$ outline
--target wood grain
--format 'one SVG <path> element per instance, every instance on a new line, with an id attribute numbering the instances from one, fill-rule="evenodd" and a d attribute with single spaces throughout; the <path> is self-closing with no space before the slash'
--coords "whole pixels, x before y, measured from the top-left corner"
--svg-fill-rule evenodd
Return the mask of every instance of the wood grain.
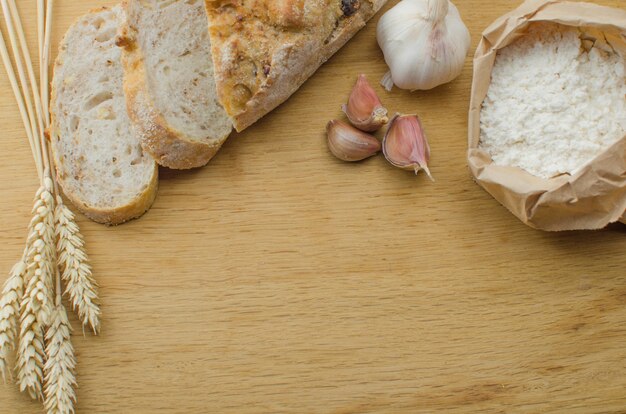
<path id="1" fill-rule="evenodd" d="M 381 156 L 359 164 L 339 163 L 328 153 L 323 132 L 327 120 L 340 116 L 340 108 L 359 72 L 376 82 L 387 69 L 374 39 L 377 17 L 282 106 L 243 134 L 234 135 L 207 168 L 189 172 L 161 171 L 160 193 L 152 210 L 141 219 L 118 228 L 106 228 L 79 217 L 101 290 L 104 317 L 102 336 L 82 335 L 74 318 L 74 342 L 78 355 L 79 413 L 420 413 L 511 412 L 626 413 L 626 225 L 614 225 L 603 231 L 548 234 L 525 227 L 472 181 L 466 167 L 466 123 L 471 75 L 471 58 L 459 80 L 433 91 L 413 94 L 396 90 L 380 94 L 390 110 L 420 113 L 428 132 L 433 152 L 432 170 L 437 182 L 390 167 Z M 35 171 L 6 76 L 0 76 L 0 152 L 5 155 L 0 168 L 1 268 L 5 275 L 21 253 L 36 185 Z M 455 1 L 472 32 L 474 48 L 484 27 L 519 2 L 459 0 Z M 72 21 L 90 8 L 114 2 L 56 0 L 54 44 Z M 0 387 L 0 413 L 39 413 L 42 408 L 8 385 Z M 22 15 L 27 17 L 30 43 L 35 51 L 35 0 L 19 0 Z M 597 3 L 623 7 L 623 0 L 604 0 Z"/>

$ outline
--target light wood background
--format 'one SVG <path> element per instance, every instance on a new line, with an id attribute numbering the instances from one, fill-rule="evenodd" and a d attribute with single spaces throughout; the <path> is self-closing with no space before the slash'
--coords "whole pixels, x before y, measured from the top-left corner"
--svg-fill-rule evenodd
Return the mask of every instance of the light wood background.
<path id="1" fill-rule="evenodd" d="M 374 84 L 387 71 L 374 37 L 378 16 L 285 104 L 243 134 L 234 135 L 207 168 L 189 172 L 161 171 L 160 193 L 152 210 L 141 219 L 117 228 L 107 228 L 79 217 L 101 291 L 104 330 L 100 337 L 83 336 L 74 318 L 74 341 L 78 357 L 79 413 L 350 413 L 511 412 L 626 413 L 626 225 L 616 224 L 603 231 L 548 234 L 525 227 L 471 180 L 466 165 L 466 125 L 471 75 L 470 57 L 459 80 L 426 93 L 380 92 L 384 103 L 393 111 L 421 114 L 433 151 L 431 168 L 437 182 L 389 166 L 381 156 L 356 165 L 338 162 L 328 152 L 323 131 L 328 120 L 337 117 L 358 73 L 366 73 Z M 4 276 L 21 253 L 37 178 L 5 73 L 0 78 L 0 153 L 4 154 L 0 169 L 0 267 Z M 458 6 L 471 31 L 475 48 L 481 31 L 498 16 L 516 6 L 519 1 L 456 0 Z M 71 22 L 90 8 L 114 2 L 55 0 L 55 45 Z M 0 387 L 0 413 L 40 413 L 41 407 L 8 385 Z M 35 0 L 19 0 L 35 52 Z M 602 0 L 601 4 L 624 7 L 623 0 Z"/>

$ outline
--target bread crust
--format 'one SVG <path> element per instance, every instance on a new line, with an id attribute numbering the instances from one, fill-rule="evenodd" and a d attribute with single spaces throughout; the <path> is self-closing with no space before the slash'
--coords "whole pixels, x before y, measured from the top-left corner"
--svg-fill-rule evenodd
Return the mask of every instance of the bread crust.
<path id="1" fill-rule="evenodd" d="M 149 93 L 143 53 L 136 39 L 136 32 L 126 20 L 120 28 L 116 42 L 123 50 L 122 57 L 122 63 L 124 71 L 124 87 L 129 115 L 141 135 L 142 147 L 156 160 L 159 165 L 173 169 L 189 169 L 201 167 L 207 164 L 215 155 L 227 138 L 229 134 L 223 137 L 219 141 L 210 143 L 194 140 L 169 125 L 163 116 L 158 111 Z M 120 5 L 128 16 L 130 0 L 125 0 Z"/>
<path id="2" fill-rule="evenodd" d="M 92 220 L 98 223 L 108 225 L 118 225 L 141 216 L 151 207 L 157 195 L 158 183 L 158 165 L 154 163 L 154 171 L 147 187 L 131 201 L 125 205 L 110 209 L 91 206 L 71 190 L 69 185 L 65 182 L 65 175 L 61 172 L 65 169 L 55 145 L 50 145 L 55 166 L 55 174 L 57 181 L 61 187 L 65 196 L 79 211 Z M 53 80 L 51 91 L 51 120 L 50 127 L 48 131 L 49 140 L 52 140 L 59 135 L 57 116 L 54 110 L 57 93 L 56 84 Z M 85 17 L 83 15 L 75 20 L 66 33 L 60 43 L 58 53 L 53 70 L 64 60 L 67 53 L 62 47 L 66 42 L 66 38 L 71 29 Z M 90 10 L 87 14 L 95 14 L 110 9 L 106 7 L 102 7 Z"/>
<path id="3" fill-rule="evenodd" d="M 151 180 L 147 188 L 128 204 L 114 209 L 105 209 L 92 206 L 89 205 L 79 198 L 74 193 L 66 191 L 63 182 L 57 170 L 57 180 L 63 189 L 64 194 L 77 209 L 87 217 L 95 222 L 109 226 L 119 225 L 142 216 L 150 209 L 156 198 L 158 187 L 158 165 L 154 165 L 155 170 Z"/>
<path id="4" fill-rule="evenodd" d="M 317 39 L 305 33 L 298 37 L 293 36 L 294 27 L 284 31 L 290 35 L 288 42 L 283 42 L 280 38 L 276 39 L 273 47 L 265 52 L 267 61 L 271 63 L 271 69 L 266 79 L 261 82 L 243 108 L 235 108 L 227 102 L 232 93 L 227 85 L 232 82 L 232 74 L 229 69 L 228 57 L 224 58 L 226 48 L 223 42 L 230 37 L 219 30 L 222 2 L 214 0 L 205 0 L 209 22 L 212 51 L 218 94 L 238 133 L 245 129 L 285 101 L 324 63 L 364 26 L 370 18 L 374 16 L 388 0 L 360 0 L 360 7 L 352 16 L 339 18 L 336 26 L 329 37 L 325 39 L 319 37 L 325 33 L 317 33 Z M 282 0 L 287 9 L 303 8 L 303 0 Z M 257 30 L 253 24 L 247 24 L 244 15 L 240 28 L 243 32 Z M 269 15 L 272 20 L 280 22 L 286 20 L 285 15 Z M 298 17 L 290 16 L 288 20 L 291 25 Z M 247 47 L 245 39 L 240 42 L 242 48 Z M 250 38 L 255 39 L 254 34 Z"/>

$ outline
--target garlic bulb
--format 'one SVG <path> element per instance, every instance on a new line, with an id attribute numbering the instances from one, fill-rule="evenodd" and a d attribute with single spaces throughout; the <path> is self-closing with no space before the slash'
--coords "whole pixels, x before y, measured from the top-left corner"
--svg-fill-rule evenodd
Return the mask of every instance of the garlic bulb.
<path id="1" fill-rule="evenodd" d="M 427 90 L 451 81 L 460 75 L 470 47 L 470 33 L 461 18 L 457 8 L 448 0 L 402 0 L 380 18 L 377 28 L 377 41 L 383 52 L 385 60 L 390 69 L 381 82 L 388 91 L 395 85 L 402 89 L 415 90 Z"/>

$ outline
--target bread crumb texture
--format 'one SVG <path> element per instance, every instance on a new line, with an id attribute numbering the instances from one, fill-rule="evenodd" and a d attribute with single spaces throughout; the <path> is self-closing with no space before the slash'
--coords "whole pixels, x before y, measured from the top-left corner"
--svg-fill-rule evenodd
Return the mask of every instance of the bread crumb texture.
<path id="1" fill-rule="evenodd" d="M 218 100 L 211 57 L 207 18 L 204 2 L 200 0 L 135 0 L 131 2 L 129 21 L 137 30 L 137 41 L 142 52 L 146 72 L 147 90 L 157 112 L 163 116 L 167 126 L 188 140 L 220 145 L 230 133 L 233 125 Z"/>
<path id="2" fill-rule="evenodd" d="M 116 7 L 88 14 L 79 19 L 68 31 L 61 45 L 59 57 L 56 62 L 53 83 L 54 91 L 51 109 L 54 114 L 54 135 L 51 140 L 58 176 L 65 192 L 84 209 L 113 210 L 126 207 L 142 197 L 148 191 L 156 173 L 154 161 L 149 155 L 144 153 L 128 117 L 122 83 L 122 69 L 120 61 L 120 49 L 115 46 L 115 38 L 122 9 Z"/>
<path id="3" fill-rule="evenodd" d="M 548 178 L 567 173 L 574 174 L 613 144 L 626 135 L 626 90 L 624 57 L 597 47 L 584 48 L 579 29 L 550 23 L 539 23 L 531 26 L 527 34 L 498 52 L 488 93 L 482 107 L 480 148 L 490 154 L 496 165 L 518 167 L 536 176 Z"/>

